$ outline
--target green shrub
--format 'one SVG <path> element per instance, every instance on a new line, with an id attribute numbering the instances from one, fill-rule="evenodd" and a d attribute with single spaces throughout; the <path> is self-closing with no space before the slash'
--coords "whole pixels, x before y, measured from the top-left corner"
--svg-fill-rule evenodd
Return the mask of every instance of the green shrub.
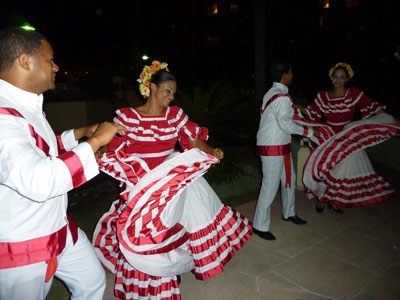
<path id="1" fill-rule="evenodd" d="M 218 81 L 210 85 L 196 86 L 192 88 L 181 87 L 177 94 L 175 104 L 181 107 L 188 115 L 191 120 L 209 129 L 210 143 L 220 145 L 234 145 L 247 144 L 254 139 L 257 129 L 259 119 L 257 106 L 255 104 L 254 97 L 246 94 L 246 90 L 230 81 L 222 82 Z"/>

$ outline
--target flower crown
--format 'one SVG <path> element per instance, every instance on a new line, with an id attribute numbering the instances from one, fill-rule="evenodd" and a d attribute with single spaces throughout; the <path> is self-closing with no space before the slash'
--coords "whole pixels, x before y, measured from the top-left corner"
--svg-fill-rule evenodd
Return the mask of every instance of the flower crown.
<path id="1" fill-rule="evenodd" d="M 167 68 L 168 64 L 164 62 L 162 63 L 156 60 L 154 60 L 151 65 L 145 65 L 140 75 L 140 78 L 136 80 L 140 83 L 139 88 L 141 94 L 144 98 L 148 98 L 150 94 L 150 87 L 152 75 L 156 73 L 160 70 L 165 70 L 169 73 L 169 69 Z"/>
<path id="2" fill-rule="evenodd" d="M 332 80 L 333 74 L 335 70 L 339 67 L 342 67 L 346 69 L 348 74 L 349 79 L 350 79 L 354 76 L 354 72 L 349 64 L 341 62 L 340 62 L 336 64 L 330 69 L 329 74 L 330 79 Z"/>

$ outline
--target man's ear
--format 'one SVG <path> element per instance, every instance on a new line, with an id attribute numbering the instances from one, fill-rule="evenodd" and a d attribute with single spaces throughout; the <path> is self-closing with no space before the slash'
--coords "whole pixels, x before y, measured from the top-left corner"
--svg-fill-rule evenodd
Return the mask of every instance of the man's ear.
<path id="1" fill-rule="evenodd" d="M 31 67 L 31 56 L 27 55 L 29 54 L 22 53 L 17 59 L 18 65 L 22 68 L 26 70 L 29 70 Z"/>

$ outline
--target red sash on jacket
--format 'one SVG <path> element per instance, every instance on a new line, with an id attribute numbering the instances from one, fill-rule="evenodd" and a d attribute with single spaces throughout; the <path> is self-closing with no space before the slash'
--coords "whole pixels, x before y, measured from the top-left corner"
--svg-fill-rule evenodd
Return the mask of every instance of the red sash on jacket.
<path id="1" fill-rule="evenodd" d="M 257 146 L 257 155 L 264 156 L 284 156 L 284 162 L 286 178 L 286 187 L 291 188 L 291 174 L 290 151 L 290 144 L 285 145 L 271 146 Z M 262 104 L 261 106 L 260 111 L 261 115 L 262 115 L 268 106 L 275 101 L 278 97 L 288 97 L 293 105 L 293 101 L 289 94 L 282 93 L 278 93 L 271 97 L 266 103 L 263 109 Z"/>
<path id="2" fill-rule="evenodd" d="M 283 156 L 284 158 L 284 163 L 286 179 L 286 187 L 290 188 L 291 186 L 291 161 L 290 157 L 291 149 L 291 144 L 289 143 L 290 144 L 281 145 L 277 145 L 261 146 L 257 145 L 256 148 L 256 154 L 260 156 Z"/>
<path id="3" fill-rule="evenodd" d="M 289 97 L 290 100 L 293 105 L 293 101 L 289 94 L 282 93 L 278 93 L 271 97 L 266 103 L 263 109 L 262 104 L 261 102 L 261 107 L 260 109 L 261 115 L 263 114 L 267 107 L 268 106 L 278 98 L 281 97 Z"/>
<path id="4" fill-rule="evenodd" d="M 73 242 L 75 244 L 78 238 L 78 227 L 67 213 L 68 224 L 58 231 L 46 236 L 19 242 L 0 242 L 0 253 L 6 253 L 5 255 L 1 254 L 0 269 L 22 266 L 39 262 L 44 261 L 48 264 L 45 280 L 47 282 L 49 281 L 56 271 L 58 263 L 57 262 L 57 257 L 65 247 L 67 234 L 67 226 L 68 226 L 72 236 Z M 44 152 L 49 158 L 50 156 L 49 152 L 50 148 L 45 140 L 34 130 L 33 126 L 28 123 L 29 128 L 31 135 L 36 141 L 36 146 Z M 23 115 L 13 108 L 0 107 L 0 114 L 9 115 L 25 119 Z"/>

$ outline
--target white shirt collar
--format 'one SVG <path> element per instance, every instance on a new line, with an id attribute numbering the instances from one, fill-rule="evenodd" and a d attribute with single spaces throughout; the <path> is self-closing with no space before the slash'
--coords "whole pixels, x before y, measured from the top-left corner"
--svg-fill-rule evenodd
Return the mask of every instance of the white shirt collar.
<path id="1" fill-rule="evenodd" d="M 12 102 L 12 106 L 15 107 L 21 108 L 30 112 L 34 113 L 38 113 L 42 114 L 43 106 L 43 94 L 38 95 L 21 89 L 11 84 L 6 81 L 0 79 L 0 97 L 5 94 L 7 94 L 6 99 Z"/>

